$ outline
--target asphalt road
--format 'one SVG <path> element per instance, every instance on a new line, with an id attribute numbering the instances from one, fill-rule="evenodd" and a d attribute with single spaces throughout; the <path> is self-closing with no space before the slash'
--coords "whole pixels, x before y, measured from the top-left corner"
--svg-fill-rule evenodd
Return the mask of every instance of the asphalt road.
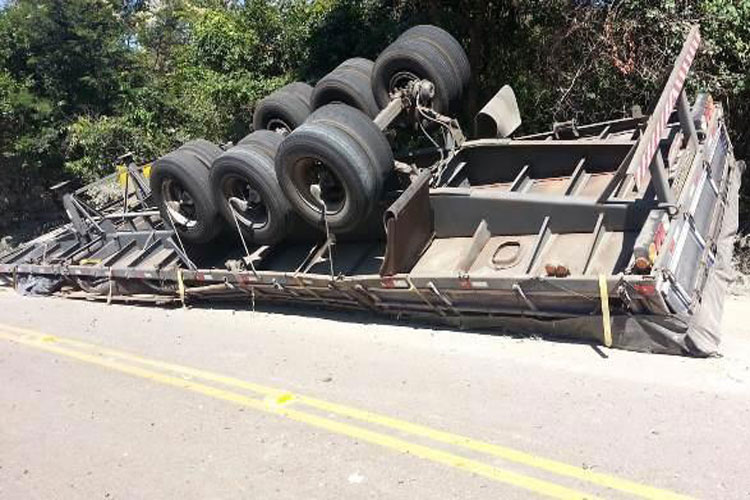
<path id="1" fill-rule="evenodd" d="M 750 328 L 745 320 L 750 300 L 733 298 L 726 303 L 724 358 L 701 360 L 603 350 L 604 357 L 589 346 L 375 323 L 367 315 L 305 315 L 303 310 L 268 312 L 116 306 L 58 299 L 31 299 L 0 291 L 0 499 L 101 498 L 315 498 L 328 499 L 351 498 L 667 498 L 682 495 L 704 498 L 748 498 L 750 494 Z"/>

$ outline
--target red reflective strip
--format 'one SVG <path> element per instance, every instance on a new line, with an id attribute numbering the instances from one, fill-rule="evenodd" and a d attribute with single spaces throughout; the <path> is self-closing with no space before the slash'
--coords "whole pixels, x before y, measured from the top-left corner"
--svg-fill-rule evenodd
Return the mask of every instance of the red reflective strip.
<path id="1" fill-rule="evenodd" d="M 706 106 L 704 111 L 704 115 L 706 119 L 706 123 L 710 123 L 715 107 L 713 100 L 711 96 L 708 97 L 708 102 Z"/>
<path id="2" fill-rule="evenodd" d="M 635 290 L 642 295 L 650 296 L 656 294 L 656 288 L 654 284 L 635 284 L 634 287 Z"/>
<path id="3" fill-rule="evenodd" d="M 666 237 L 666 230 L 664 224 L 660 223 L 657 229 L 654 239 L 654 244 L 658 253 L 661 248 Z"/>

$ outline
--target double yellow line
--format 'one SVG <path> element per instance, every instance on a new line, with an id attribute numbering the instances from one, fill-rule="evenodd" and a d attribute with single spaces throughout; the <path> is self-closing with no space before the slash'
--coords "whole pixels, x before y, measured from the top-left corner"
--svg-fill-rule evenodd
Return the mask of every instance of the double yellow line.
<path id="1" fill-rule="evenodd" d="M 643 498 L 660 499 L 682 499 L 689 498 L 676 493 L 534 455 L 517 450 L 438 430 L 382 415 L 305 396 L 292 394 L 285 391 L 206 371 L 144 357 L 76 340 L 46 334 L 32 330 L 0 324 L 0 338 L 37 349 L 158 383 L 174 387 L 272 414 L 399 452 L 412 455 L 549 497 L 564 499 L 593 499 L 598 497 L 553 482 L 508 470 L 444 450 L 412 442 L 364 427 L 320 416 L 314 413 L 298 410 L 292 407 L 305 407 L 379 427 L 501 459 L 552 474 L 596 486 L 600 489 L 614 490 Z M 233 391 L 228 388 L 253 392 L 260 398 Z M 223 388 L 208 383 L 220 384 Z"/>

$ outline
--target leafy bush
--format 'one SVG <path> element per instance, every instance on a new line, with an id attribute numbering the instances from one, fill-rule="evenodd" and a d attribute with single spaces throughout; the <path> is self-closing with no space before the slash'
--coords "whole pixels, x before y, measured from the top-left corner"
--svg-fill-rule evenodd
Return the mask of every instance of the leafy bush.
<path id="1" fill-rule="evenodd" d="M 21 165 L 44 173 L 43 180 L 71 174 L 88 179 L 101 174 L 113 158 L 131 149 L 144 159 L 157 156 L 191 138 L 202 137 L 218 142 L 235 141 L 250 131 L 252 111 L 258 99 L 291 80 L 315 81 L 348 56 L 374 57 L 407 27 L 421 23 L 438 24 L 453 33 L 467 49 L 474 77 L 462 117 L 469 118 L 502 84 L 511 83 L 518 97 L 526 132 L 548 128 L 553 120 L 592 121 L 626 116 L 634 103 L 646 109 L 660 90 L 662 76 L 670 67 L 691 24 L 700 22 L 704 41 L 690 90 L 708 90 L 725 104 L 738 157 L 748 157 L 750 135 L 750 0 L 446 0 L 159 0 L 13 0 L 0 13 L 0 158 L 7 158 L 5 165 Z M 750 200 L 743 200 L 743 220 L 750 220 Z M 750 194 L 750 183 L 745 183 L 745 195 Z"/>
<path id="2" fill-rule="evenodd" d="M 136 159 L 145 162 L 156 157 L 169 146 L 166 137 L 133 124 L 126 116 L 112 117 L 104 116 L 100 117 L 80 116 L 67 129 L 66 157 L 70 159 L 66 163 L 66 169 L 69 173 L 89 181 L 110 173 L 116 158 L 127 152 L 133 152 Z"/>

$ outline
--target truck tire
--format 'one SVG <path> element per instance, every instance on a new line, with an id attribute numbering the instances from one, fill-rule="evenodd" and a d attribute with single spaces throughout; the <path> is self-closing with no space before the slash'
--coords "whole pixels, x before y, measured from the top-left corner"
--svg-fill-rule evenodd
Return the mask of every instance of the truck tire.
<path id="1" fill-rule="evenodd" d="M 364 113 L 344 105 L 331 105 L 320 109 L 324 111 L 289 135 L 282 143 L 276 158 L 275 167 L 280 186 L 292 206 L 305 221 L 320 227 L 325 226 L 324 213 L 330 228 L 334 233 L 345 233 L 354 230 L 371 215 L 382 194 L 384 172 L 389 166 L 376 164 L 382 160 L 378 154 L 381 146 L 373 142 L 369 132 L 374 125 Z M 320 185 L 322 198 L 326 206 L 325 211 L 312 194 L 312 185 Z M 351 111 L 344 115 L 333 110 L 345 108 Z"/>
<path id="2" fill-rule="evenodd" d="M 293 82 L 288 84 L 281 89 L 291 93 L 295 93 L 301 97 L 309 104 L 313 90 L 313 87 L 306 83 L 302 82 Z"/>
<path id="3" fill-rule="evenodd" d="M 373 119 L 381 111 L 375 100 L 372 90 L 371 77 L 373 62 L 359 58 L 346 61 L 322 78 L 315 87 L 312 94 L 311 103 L 312 109 L 317 109 L 332 103 L 343 103 L 358 109 Z"/>
<path id="4" fill-rule="evenodd" d="M 423 37 L 409 37 L 398 39 L 386 48 L 377 59 L 373 68 L 372 79 L 372 87 L 377 104 L 382 108 L 387 107 L 392 92 L 403 87 L 410 81 L 421 79 L 427 79 L 435 85 L 435 95 L 431 103 L 433 108 L 440 113 L 447 113 L 462 95 L 462 86 L 461 79 L 448 54 L 438 46 Z"/>
<path id="5" fill-rule="evenodd" d="M 223 224 L 213 201 L 209 188 L 209 171 L 196 154 L 187 150 L 179 149 L 160 158 L 153 163 L 150 179 L 150 184 L 154 200 L 160 211 L 164 224 L 176 231 L 182 241 L 200 244 L 213 240 L 223 228 Z"/>
<path id="6" fill-rule="evenodd" d="M 430 42 L 440 46 L 449 57 L 458 71 L 464 90 L 468 85 L 471 78 L 471 69 L 468 57 L 463 47 L 451 34 L 439 27 L 432 25 L 417 25 L 404 32 L 399 38 L 420 37 L 428 39 Z"/>
<path id="7" fill-rule="evenodd" d="M 356 68 L 370 76 L 374 62 L 369 59 L 358 57 L 348 59 L 341 63 L 338 67 L 341 68 Z"/>
<path id="8" fill-rule="evenodd" d="M 245 145 L 251 146 L 262 151 L 273 161 L 276 155 L 278 148 L 283 140 L 284 136 L 281 134 L 268 130 L 258 130 L 248 135 L 238 142 L 236 146 Z"/>
<path id="9" fill-rule="evenodd" d="M 181 150 L 188 151 L 197 156 L 199 160 L 209 170 L 214 160 L 223 153 L 223 150 L 213 143 L 204 139 L 195 139 L 186 143 L 179 148 Z"/>
<path id="10" fill-rule="evenodd" d="M 244 143 L 230 149 L 217 159 L 210 174 L 210 184 L 215 203 L 223 217 L 232 228 L 239 227 L 246 239 L 255 244 L 268 245 L 278 243 L 284 239 L 295 224 L 296 215 L 282 192 L 276 177 L 273 157 L 268 155 L 267 150 L 259 147 L 257 143 Z M 230 206 L 230 198 L 238 198 L 238 205 Z"/>
<path id="11" fill-rule="evenodd" d="M 311 111 L 310 100 L 312 89 L 309 85 L 299 82 L 295 82 L 282 87 L 260 101 L 256 106 L 253 118 L 253 125 L 255 130 L 265 130 L 280 131 L 284 133 L 290 132 L 303 123 Z"/>
<path id="12" fill-rule="evenodd" d="M 383 133 L 372 120 L 363 120 L 358 110 L 343 104 L 330 104 L 314 111 L 308 118 L 308 122 L 330 122 L 335 125 L 345 126 L 348 130 L 355 130 L 373 165 L 378 166 L 381 179 L 385 178 L 392 170 L 394 163 L 393 152 L 387 139 Z"/>

